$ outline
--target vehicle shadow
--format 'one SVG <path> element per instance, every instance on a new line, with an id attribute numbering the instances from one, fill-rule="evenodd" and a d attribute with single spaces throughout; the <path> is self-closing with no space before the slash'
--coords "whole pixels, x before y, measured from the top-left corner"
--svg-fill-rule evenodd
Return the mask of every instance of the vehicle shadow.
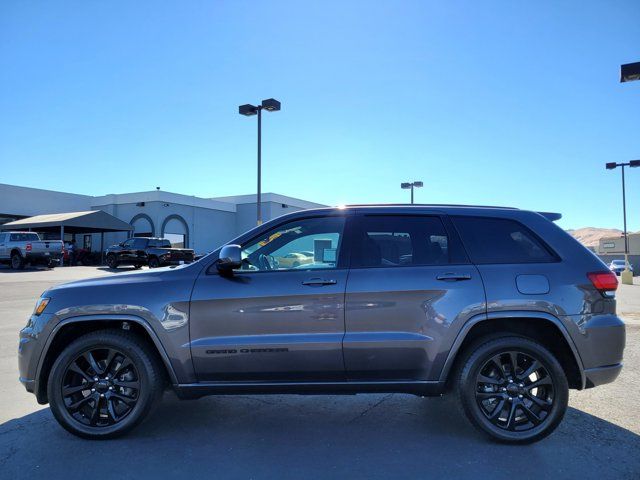
<path id="1" fill-rule="evenodd" d="M 129 267 L 123 267 L 111 268 L 107 266 L 99 266 L 95 269 L 102 271 L 105 271 L 113 273 L 124 272 L 128 272 L 140 270 L 142 269 L 137 269 L 133 266 Z"/>
<path id="2" fill-rule="evenodd" d="M 198 475 L 227 478 L 469 478 L 477 479 L 578 478 L 617 479 L 640 478 L 640 435 L 571 407 L 558 430 L 547 439 L 529 446 L 500 445 L 487 440 L 473 429 L 454 407 L 450 399 L 436 398 L 425 399 L 401 394 L 344 396 L 224 396 L 181 402 L 168 393 L 150 418 L 126 437 L 109 441 L 89 441 L 76 438 L 59 427 L 47 408 L 0 425 L 0 467 L 4 478 L 86 478 L 88 472 L 98 472 L 98 478 L 181 478 Z"/>

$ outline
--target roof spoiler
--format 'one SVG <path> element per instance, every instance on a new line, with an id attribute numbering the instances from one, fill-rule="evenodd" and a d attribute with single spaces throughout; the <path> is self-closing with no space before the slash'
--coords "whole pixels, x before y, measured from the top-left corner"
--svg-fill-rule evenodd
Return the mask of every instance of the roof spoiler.
<path id="1" fill-rule="evenodd" d="M 561 219 L 562 218 L 562 214 L 558 213 L 548 212 L 536 212 L 551 221 L 556 221 Z"/>

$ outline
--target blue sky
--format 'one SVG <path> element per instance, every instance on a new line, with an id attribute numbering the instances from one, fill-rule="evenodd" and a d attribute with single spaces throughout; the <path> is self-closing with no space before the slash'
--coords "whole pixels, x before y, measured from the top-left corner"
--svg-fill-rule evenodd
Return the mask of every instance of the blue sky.
<path id="1" fill-rule="evenodd" d="M 255 192 L 255 119 L 238 116 L 237 105 L 274 97 L 282 101 L 283 110 L 263 117 L 263 189 L 328 204 L 408 201 L 408 192 L 399 189 L 400 181 L 423 180 L 426 186 L 415 195 L 419 202 L 505 205 L 564 213 L 562 227 L 621 227 L 620 172 L 606 172 L 604 162 L 640 158 L 640 82 L 618 84 L 619 64 L 640 60 L 640 1 L 480 2 L 475 1 L 305 2 L 1 2 L 0 16 L 0 182 L 95 195 L 155 189 L 208 197 Z M 627 178 L 629 227 L 640 230 L 640 171 L 630 170 Z"/>

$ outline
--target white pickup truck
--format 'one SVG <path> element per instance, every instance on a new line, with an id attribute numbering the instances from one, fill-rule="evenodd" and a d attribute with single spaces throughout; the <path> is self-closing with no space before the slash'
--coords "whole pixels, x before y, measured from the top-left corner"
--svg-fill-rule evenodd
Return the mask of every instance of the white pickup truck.
<path id="1" fill-rule="evenodd" d="M 46 266 L 52 268 L 60 263 L 63 253 L 63 242 L 59 240 L 41 240 L 38 234 L 33 232 L 24 232 L 10 231 L 8 232 L 0 232 L 0 263 L 9 264 L 11 268 L 15 270 L 24 268 L 25 264 L 41 264 Z"/>

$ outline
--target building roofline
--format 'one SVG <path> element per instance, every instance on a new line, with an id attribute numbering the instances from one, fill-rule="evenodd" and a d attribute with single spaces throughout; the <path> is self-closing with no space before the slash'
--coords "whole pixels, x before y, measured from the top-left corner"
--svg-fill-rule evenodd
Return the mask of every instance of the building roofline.
<path id="1" fill-rule="evenodd" d="M 267 202 L 280 203 L 295 207 L 306 209 L 329 207 L 326 205 L 284 195 L 271 192 L 261 194 L 261 199 L 263 203 Z M 241 195 L 218 197 L 212 197 L 211 200 L 234 204 L 235 205 L 256 203 L 257 199 L 257 194 L 244 194 L 246 195 Z"/>

